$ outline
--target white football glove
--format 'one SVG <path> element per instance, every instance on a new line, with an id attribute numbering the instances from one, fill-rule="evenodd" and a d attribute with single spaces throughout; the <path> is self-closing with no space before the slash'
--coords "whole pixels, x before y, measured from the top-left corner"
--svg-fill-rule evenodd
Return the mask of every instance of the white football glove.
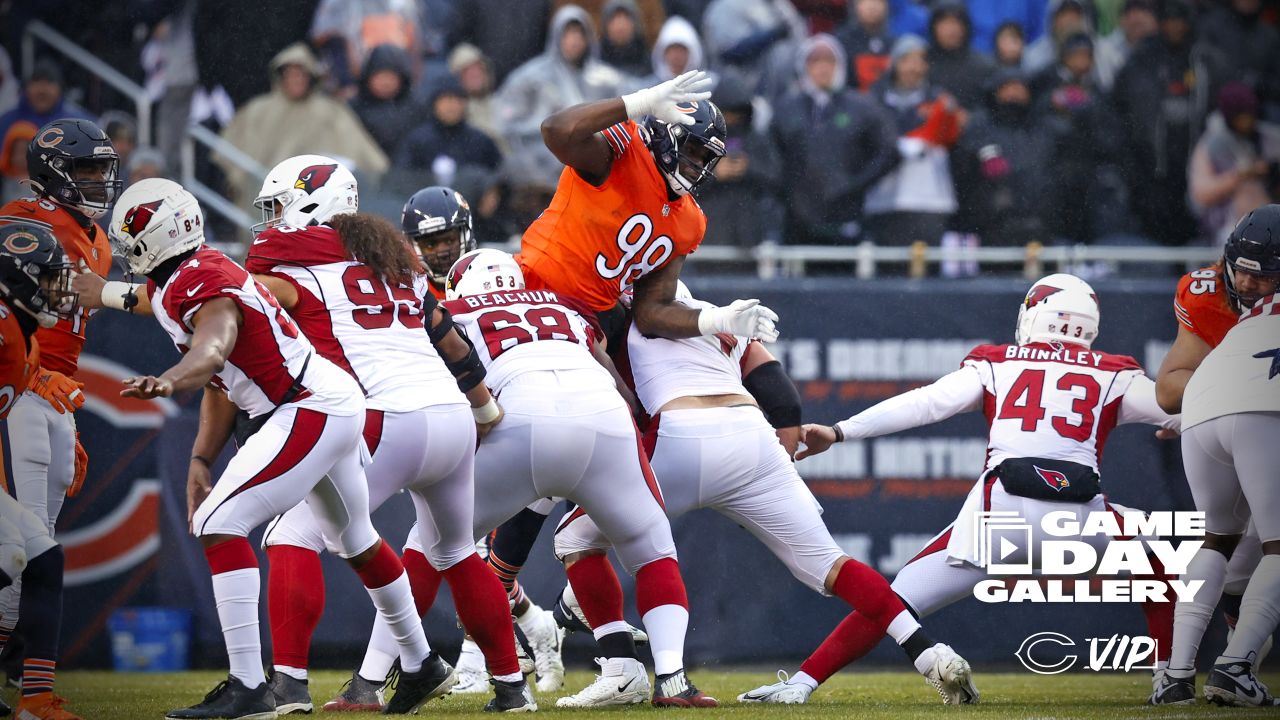
<path id="1" fill-rule="evenodd" d="M 760 305 L 758 299 L 738 299 L 726 307 L 705 308 L 700 312 L 698 320 L 699 332 L 704 336 L 724 332 L 732 335 L 759 339 L 766 342 L 773 342 L 778 338 L 779 334 L 776 328 L 777 314 L 766 306 Z"/>
<path id="2" fill-rule="evenodd" d="M 691 116 L 678 110 L 677 104 L 709 100 L 713 82 L 703 70 L 691 70 L 663 83 L 622 96 L 628 118 L 634 121 L 649 115 L 670 124 L 691 124 L 695 121 Z"/>

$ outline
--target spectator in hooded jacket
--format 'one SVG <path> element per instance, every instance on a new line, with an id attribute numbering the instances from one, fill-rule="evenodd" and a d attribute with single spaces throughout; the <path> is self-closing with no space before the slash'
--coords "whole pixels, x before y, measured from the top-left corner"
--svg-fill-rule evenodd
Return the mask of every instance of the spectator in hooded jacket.
<path id="1" fill-rule="evenodd" d="M 798 88 L 786 96 L 773 120 L 773 135 L 783 161 L 783 185 L 787 210 L 786 243 L 848 244 L 860 235 L 864 196 L 874 184 L 897 166 L 900 160 L 893 125 L 875 103 L 845 85 L 847 62 L 840 44 L 831 35 L 819 34 L 804 42 L 797 56 Z"/>
<path id="2" fill-rule="evenodd" d="M 350 104 L 368 132 L 387 156 L 393 154 L 407 132 L 415 126 L 423 109 L 411 96 L 411 59 L 405 51 L 393 45 L 381 45 L 372 49 L 364 63 L 358 93 Z"/>
<path id="3" fill-rule="evenodd" d="M 1022 68 L 1025 51 L 1025 35 L 1022 27 L 1014 21 L 1006 21 L 999 26 L 996 32 L 994 42 L 994 59 L 997 67 L 1005 67 Z"/>
<path id="4" fill-rule="evenodd" d="M 600 59 L 627 75 L 638 77 L 648 74 L 650 70 L 649 55 L 645 40 L 643 23 L 638 6 L 634 0 L 609 0 L 604 7 L 601 18 Z"/>
<path id="5" fill-rule="evenodd" d="M 1276 202 L 1280 172 L 1280 126 L 1259 120 L 1259 101 L 1251 87 L 1245 83 L 1234 81 L 1223 85 L 1217 96 L 1217 109 L 1208 119 L 1206 130 L 1195 146 L 1188 172 L 1190 198 L 1205 237 L 1214 243 L 1221 243 L 1242 216 L 1261 205 Z"/>
<path id="6" fill-rule="evenodd" d="M 1198 29 L 1199 39 L 1224 52 L 1231 76 L 1253 87 L 1261 102 L 1260 111 L 1266 119 L 1272 122 L 1280 122 L 1280 30 L 1263 19 L 1263 0 L 1224 0 L 1208 11 Z"/>
<path id="7" fill-rule="evenodd" d="M 23 85 L 21 97 L 16 107 L 0 116 L 0 143 L 7 136 L 15 124 L 25 122 L 38 129 L 54 119 L 69 118 L 92 119 L 84 110 L 64 99 L 64 84 L 62 71 L 53 61 L 43 60 L 35 63 Z"/>
<path id="8" fill-rule="evenodd" d="M 1113 31 L 1097 41 L 1095 48 L 1095 62 L 1100 83 L 1104 90 L 1110 90 L 1114 83 L 1115 77 L 1120 71 L 1135 48 L 1142 42 L 1158 32 L 1158 25 L 1154 0 L 1125 0 L 1119 16 L 1117 26 Z"/>
<path id="9" fill-rule="evenodd" d="M 989 59 L 971 47 L 971 23 L 969 13 L 964 4 L 955 0 L 939 0 L 934 6 L 930 16 L 929 31 L 930 46 L 927 59 L 929 64 L 932 82 L 955 97 L 962 107 L 972 110 L 982 106 L 985 88 L 994 66 Z"/>
<path id="10" fill-rule="evenodd" d="M 1033 75 L 1056 63 L 1060 55 L 1061 45 L 1067 38 L 1082 33 L 1092 37 L 1094 33 L 1092 18 L 1094 11 L 1092 0 L 1050 0 L 1046 7 L 1046 33 L 1027 47 L 1024 57 L 1024 68 L 1029 74 Z"/>
<path id="11" fill-rule="evenodd" d="M 327 95 L 318 88 L 320 70 L 317 61 L 305 44 L 300 41 L 279 52 L 272 61 L 270 68 L 273 90 L 250 101 L 240 108 L 222 134 L 225 139 L 268 169 L 284 159 L 304 153 L 321 153 L 342 160 L 353 170 L 375 175 L 381 175 L 388 167 L 388 159 L 347 104 Z M 227 160 L 215 154 L 214 159 L 225 171 L 239 201 L 248 205 L 260 189 L 261 178 L 252 177 Z"/>
<path id="12" fill-rule="evenodd" d="M 447 63 L 449 73 L 456 78 L 467 94 L 467 122 L 472 126 L 486 133 L 503 147 L 494 109 L 494 79 L 492 69 L 488 60 L 478 48 L 468 43 L 461 43 L 449 53 Z"/>
<path id="13" fill-rule="evenodd" d="M 628 81 L 628 88 L 638 89 L 655 85 L 678 76 L 686 71 L 696 69 L 705 69 L 705 60 L 701 41 L 694 27 L 682 17 L 675 16 L 667 19 L 662 26 L 650 55 L 650 74 Z M 718 74 L 708 73 L 713 82 L 718 82 Z"/>
<path id="14" fill-rule="evenodd" d="M 405 169 L 429 172 L 433 177 L 433 184 L 451 186 L 462 168 L 479 167 L 486 171 L 496 171 L 502 159 L 495 143 L 489 136 L 466 123 L 467 95 L 456 79 L 449 77 L 441 82 L 432 94 L 430 104 L 430 117 L 405 137 L 396 155 L 397 166 Z"/>
<path id="15" fill-rule="evenodd" d="M 899 37 L 893 46 L 890 69 L 871 90 L 871 95 L 892 118 L 896 129 L 898 153 L 902 156 L 901 164 L 877 183 L 868 194 L 865 205 L 866 228 L 877 244 L 904 245 L 919 240 L 935 246 L 947 228 L 949 217 L 958 209 L 950 170 L 949 153 L 959 136 L 965 116 L 953 99 L 930 84 L 928 75 L 927 44 L 920 36 L 910 34 Z"/>
<path id="16" fill-rule="evenodd" d="M 598 59 L 598 47 L 594 26 L 588 14 L 578 5 L 564 5 L 553 16 L 545 50 L 516 69 L 501 86 L 495 98 L 498 125 L 509 147 L 508 172 L 520 183 L 554 189 L 563 166 L 551 153 L 542 140 L 541 123 L 549 115 L 568 106 L 619 96 L 625 79 L 623 75 Z"/>
<path id="17" fill-rule="evenodd" d="M 780 241 L 783 211 L 777 197 L 781 172 L 781 160 L 769 134 L 756 129 L 754 98 L 747 84 L 734 73 L 723 77 L 716 86 L 711 99 L 723 112 L 727 126 L 726 153 L 716 168 L 716 180 L 699 190 L 698 201 L 709 219 L 704 244 L 754 246 L 765 240 Z"/>
<path id="18" fill-rule="evenodd" d="M 1160 11 L 1160 33 L 1141 43 L 1117 77 L 1111 94 L 1124 130 L 1126 184 L 1135 189 L 1131 203 L 1146 236 L 1165 244 L 1182 245 L 1197 235 L 1196 223 L 1187 206 L 1187 166 L 1193 145 L 1200 136 L 1212 107 L 1217 86 L 1224 80 L 1223 59 L 1218 52 L 1195 39 L 1194 8 L 1185 0 L 1165 0 Z"/>
<path id="19" fill-rule="evenodd" d="M 772 102 L 789 89 L 794 76 L 795 51 L 808 33 L 806 23 L 789 0 L 712 0 L 704 12 L 701 29 L 710 66 L 740 72 L 756 92 Z"/>
<path id="20" fill-rule="evenodd" d="M 1033 114 L 1031 92 L 1022 70 L 1000 67 L 991 78 L 984 110 L 976 113 L 962 134 L 953 157 L 953 174 L 960 201 L 960 212 L 956 223 L 961 230 L 978 233 L 984 246 L 1018 246 L 1034 240 L 1049 241 L 1045 212 L 1052 185 L 1054 151 L 1061 133 L 1060 124 L 1051 118 L 1041 121 Z"/>
<path id="21" fill-rule="evenodd" d="M 342 97 L 352 97 L 358 92 L 360 81 L 364 76 L 363 63 L 370 57 L 374 48 L 383 45 L 390 45 L 403 49 L 412 60 L 421 58 L 424 45 L 420 29 L 421 11 L 416 0 L 321 0 L 315 11 L 310 38 L 327 62 Z M 412 73 L 417 75 L 417 67 L 413 66 Z"/>
<path id="22" fill-rule="evenodd" d="M 852 11 L 846 23 L 837 30 L 835 36 L 841 43 L 850 61 L 850 73 L 857 83 L 858 89 L 865 92 L 871 88 L 889 66 L 893 37 L 888 24 L 888 0 L 850 0 Z"/>

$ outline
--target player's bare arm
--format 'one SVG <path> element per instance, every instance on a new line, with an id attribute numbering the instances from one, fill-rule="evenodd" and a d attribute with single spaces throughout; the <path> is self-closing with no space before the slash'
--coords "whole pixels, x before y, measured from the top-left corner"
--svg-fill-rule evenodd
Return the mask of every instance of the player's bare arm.
<path id="1" fill-rule="evenodd" d="M 212 386 L 206 386 L 201 402 L 197 435 L 193 444 L 188 473 L 187 500 L 189 527 L 193 515 L 212 489 L 211 465 L 221 452 L 233 431 L 237 409 L 225 392 Z"/>
<path id="2" fill-rule="evenodd" d="M 254 274 L 254 278 L 271 292 L 284 309 L 289 310 L 293 309 L 298 301 L 297 289 L 294 284 L 276 276 L 264 274 Z"/>
<path id="3" fill-rule="evenodd" d="M 1179 325 L 1177 336 L 1157 373 L 1156 386 L 1156 399 L 1161 409 L 1171 414 L 1180 413 L 1185 388 L 1195 370 L 1209 353 L 1211 349 L 1208 343 L 1184 326 Z"/>
<path id="4" fill-rule="evenodd" d="M 222 369 L 234 347 L 242 319 L 234 301 L 228 298 L 218 298 L 204 304 L 192 319 L 194 330 L 191 347 L 178 363 L 158 377 L 146 376 L 125 379 L 125 389 L 121 391 L 121 396 L 145 399 L 170 396 L 176 392 L 195 390 L 206 385 L 216 373 Z"/>
<path id="5" fill-rule="evenodd" d="M 645 336 L 681 339 L 723 333 L 769 341 L 777 340 L 778 335 L 775 324 L 779 316 L 756 299 L 736 300 L 728 306 L 694 310 L 675 300 L 676 285 L 685 259 L 678 256 L 662 267 L 638 279 L 634 286 L 633 315 L 637 327 Z"/>
<path id="6" fill-rule="evenodd" d="M 443 309 L 437 305 L 432 313 L 430 333 L 433 345 L 455 377 L 471 405 L 476 422 L 478 440 L 483 439 L 503 418 L 502 409 L 483 382 L 484 373 L 472 346 L 452 323 Z"/>

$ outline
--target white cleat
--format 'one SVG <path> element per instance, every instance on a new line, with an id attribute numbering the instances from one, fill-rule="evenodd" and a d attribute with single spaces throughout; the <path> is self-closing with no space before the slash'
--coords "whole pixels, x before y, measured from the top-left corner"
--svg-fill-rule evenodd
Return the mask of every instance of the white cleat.
<path id="1" fill-rule="evenodd" d="M 565 670 L 561 653 L 564 630 L 557 625 L 551 612 L 535 607 L 529 611 L 537 614 L 536 625 L 530 630 L 524 630 L 532 652 L 536 675 L 536 688 L 538 692 L 554 692 L 563 687 Z"/>
<path id="2" fill-rule="evenodd" d="M 928 669 L 922 673 L 927 683 L 941 695 L 945 704 L 971 704 L 979 702 L 979 693 L 972 679 L 972 671 L 968 662 L 961 657 L 948 645 L 939 643 L 924 651 L 917 660 L 917 669 L 922 662 Z"/>
<path id="3" fill-rule="evenodd" d="M 524 646 L 521 642 L 518 635 L 515 634 L 514 625 L 513 626 L 513 638 L 515 645 L 517 658 L 521 674 L 527 676 L 535 672 L 536 667 L 534 661 L 529 655 Z"/>
<path id="4" fill-rule="evenodd" d="M 1251 667 L 1256 658 L 1255 653 L 1250 653 L 1250 657 L 1244 659 L 1220 657 L 1213 667 L 1204 689 L 1205 699 L 1215 704 L 1244 707 L 1275 706 L 1280 703 L 1269 692 L 1267 687 L 1257 677 Z"/>
<path id="5" fill-rule="evenodd" d="M 640 661 L 630 658 L 597 658 L 596 662 L 601 666 L 602 672 L 594 682 L 576 694 L 558 699 L 556 703 L 556 707 L 601 707 L 644 703 L 650 698 L 651 686 L 646 669 Z"/>
<path id="6" fill-rule="evenodd" d="M 455 672 L 458 680 L 453 689 L 453 693 L 464 694 L 477 694 L 488 693 L 490 689 L 484 658 L 482 652 L 476 643 L 470 638 L 465 638 L 462 644 L 462 648 L 455 667 Z"/>
<path id="7" fill-rule="evenodd" d="M 796 682 L 791 682 L 788 674 L 780 669 L 777 674 L 779 682 L 762 686 L 750 691 L 740 694 L 737 698 L 739 702 L 754 703 L 800 704 L 806 703 L 813 691 L 808 685 Z"/>

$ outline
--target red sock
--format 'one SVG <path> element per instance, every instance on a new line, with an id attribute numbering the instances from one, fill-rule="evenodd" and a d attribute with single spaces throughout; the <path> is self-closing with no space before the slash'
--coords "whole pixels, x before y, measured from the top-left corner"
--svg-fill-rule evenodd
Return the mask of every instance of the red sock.
<path id="1" fill-rule="evenodd" d="M 237 570 L 258 567 L 257 557 L 247 539 L 242 537 L 235 537 L 204 549 L 211 575 L 216 575 Z"/>
<path id="2" fill-rule="evenodd" d="M 1175 600 L 1140 603 L 1148 628 L 1148 634 L 1157 644 L 1156 661 L 1169 661 L 1172 652 Z M 1174 578 L 1167 574 L 1161 561 L 1154 556 L 1148 556 L 1153 570 L 1152 578 L 1167 582 Z"/>
<path id="3" fill-rule="evenodd" d="M 409 579 L 416 609 L 419 615 L 424 617 L 433 605 L 438 593 L 441 582 L 444 578 L 443 574 L 430 565 L 424 554 L 416 550 L 406 549 L 402 560 Z"/>
<path id="4" fill-rule="evenodd" d="M 485 657 L 490 673 L 496 676 L 520 673 L 506 594 L 499 579 L 478 555 L 474 553 L 461 562 L 443 571 L 444 578 L 449 584 L 457 613 L 465 629 L 477 643 Z"/>
<path id="5" fill-rule="evenodd" d="M 850 559 L 844 563 L 833 586 L 833 594 L 843 600 L 879 627 L 882 635 L 887 630 L 890 624 L 906 607 L 892 590 L 887 580 L 880 574 L 868 566 L 856 560 Z"/>
<path id="6" fill-rule="evenodd" d="M 591 627 L 597 628 L 611 622 L 623 621 L 623 592 L 617 576 L 606 554 L 590 554 L 575 562 L 566 569 L 566 575 L 582 610 Z"/>
<path id="7" fill-rule="evenodd" d="M 801 664 L 800 669 L 820 683 L 824 682 L 842 668 L 865 655 L 876 646 L 885 635 L 884 630 L 859 612 L 855 611 L 847 616 L 809 657 Z"/>
<path id="8" fill-rule="evenodd" d="M 375 589 L 384 587 L 397 580 L 404 571 L 404 567 L 399 557 L 385 541 L 379 540 L 379 547 L 372 558 L 355 571 L 366 588 Z"/>
<path id="9" fill-rule="evenodd" d="M 270 545 L 266 550 L 269 563 L 268 584 L 268 609 L 272 642 L 273 664 L 303 669 L 308 667 L 310 641 L 323 613 L 325 601 L 324 579 L 319 554 L 308 549 L 287 545 Z"/>
<path id="10" fill-rule="evenodd" d="M 663 558 L 640 567 L 636 575 L 636 604 L 641 618 L 652 609 L 664 605 L 678 605 L 688 610 L 687 595 L 677 561 L 672 558 Z"/>

